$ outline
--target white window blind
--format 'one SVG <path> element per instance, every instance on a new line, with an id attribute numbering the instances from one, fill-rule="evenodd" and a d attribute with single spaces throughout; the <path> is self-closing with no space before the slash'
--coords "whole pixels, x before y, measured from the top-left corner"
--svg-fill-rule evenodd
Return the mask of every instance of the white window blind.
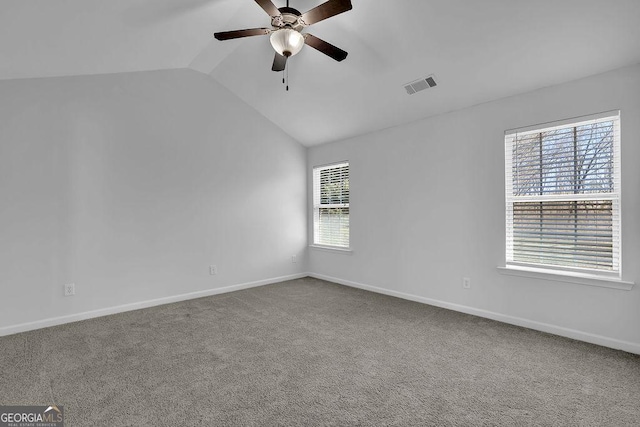
<path id="1" fill-rule="evenodd" d="M 506 177 L 506 264 L 542 267 L 555 269 L 620 275 L 620 127 L 619 112 L 601 114 L 552 124 L 537 128 L 506 132 L 505 141 Z"/>
<path id="2" fill-rule="evenodd" d="M 314 216 L 314 244 L 344 248 L 349 248 L 349 162 L 313 168 L 313 194 Z"/>

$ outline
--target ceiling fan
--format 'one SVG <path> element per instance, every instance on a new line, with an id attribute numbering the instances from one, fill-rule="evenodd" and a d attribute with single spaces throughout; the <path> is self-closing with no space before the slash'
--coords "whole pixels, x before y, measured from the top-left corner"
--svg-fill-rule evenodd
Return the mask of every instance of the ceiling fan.
<path id="1" fill-rule="evenodd" d="M 277 8 L 270 0 L 255 0 L 262 9 L 270 16 L 272 28 L 259 28 L 220 32 L 215 33 L 214 37 L 220 41 L 253 36 L 270 35 L 270 41 L 276 53 L 272 67 L 272 71 L 284 71 L 289 57 L 298 53 L 305 44 L 321 52 L 337 61 L 341 61 L 346 58 L 347 52 L 331 44 L 308 33 L 300 33 L 304 28 L 321 21 L 352 9 L 351 0 L 330 0 L 302 14 L 297 10 L 289 6 L 289 0 L 286 7 Z"/>

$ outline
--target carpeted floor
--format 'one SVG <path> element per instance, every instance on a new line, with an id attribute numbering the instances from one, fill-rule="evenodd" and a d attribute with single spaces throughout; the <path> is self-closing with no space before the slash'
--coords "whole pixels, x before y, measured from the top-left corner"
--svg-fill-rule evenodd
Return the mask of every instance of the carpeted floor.
<path id="1" fill-rule="evenodd" d="M 403 425 L 473 426 L 477 425 L 640 426 L 640 357 L 630 354 L 424 305 L 308 278 L 263 287 L 141 310 L 0 338 L 0 404 L 63 404 L 67 426 L 209 426 Z"/>

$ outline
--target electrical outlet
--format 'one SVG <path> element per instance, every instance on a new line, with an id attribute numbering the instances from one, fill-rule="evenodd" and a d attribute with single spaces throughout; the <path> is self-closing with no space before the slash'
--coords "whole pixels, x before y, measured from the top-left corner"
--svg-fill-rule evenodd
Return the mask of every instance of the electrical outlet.
<path id="1" fill-rule="evenodd" d="M 75 295 L 75 284 L 71 283 L 69 284 L 65 284 L 64 287 L 64 295 L 67 296 L 71 296 Z"/>
<path id="2" fill-rule="evenodd" d="M 292 263 L 297 263 L 297 259 L 296 255 L 292 255 L 291 260 Z"/>
<path id="3" fill-rule="evenodd" d="M 210 265 L 209 269 L 210 273 L 210 275 L 217 275 L 218 273 L 217 266 L 215 265 Z"/>
<path id="4" fill-rule="evenodd" d="M 464 277 L 466 278 L 463 278 L 462 285 L 464 289 L 470 289 L 471 287 L 471 280 L 472 279 Z"/>

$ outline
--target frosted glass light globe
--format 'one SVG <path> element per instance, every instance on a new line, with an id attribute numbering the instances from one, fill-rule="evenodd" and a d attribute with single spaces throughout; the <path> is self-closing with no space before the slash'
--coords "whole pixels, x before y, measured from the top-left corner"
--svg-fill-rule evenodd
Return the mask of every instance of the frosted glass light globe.
<path id="1" fill-rule="evenodd" d="M 279 54 L 286 57 L 296 55 L 301 50 L 304 45 L 304 37 L 298 31 L 288 28 L 282 28 L 272 33 L 270 37 L 270 41 L 274 49 Z"/>

